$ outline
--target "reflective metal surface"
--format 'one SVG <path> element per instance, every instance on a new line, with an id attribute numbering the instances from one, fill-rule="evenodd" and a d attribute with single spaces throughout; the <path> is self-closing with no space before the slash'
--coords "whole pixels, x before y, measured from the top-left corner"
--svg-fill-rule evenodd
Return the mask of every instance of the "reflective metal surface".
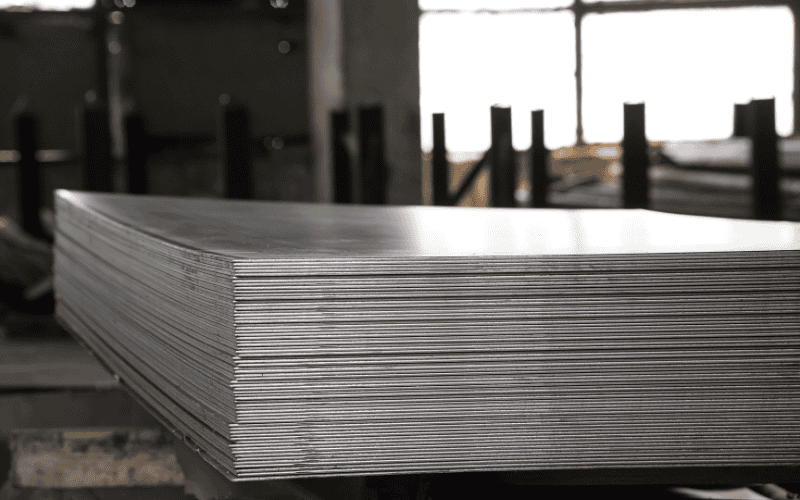
<path id="1" fill-rule="evenodd" d="M 800 261 L 798 225 L 669 215 L 645 211 L 524 210 L 343 206 L 104 195 L 58 192 L 55 279 L 59 318 L 131 387 L 176 433 L 186 438 L 208 460 L 234 480 L 319 476 L 482 470 L 531 470 L 800 464 Z"/>
<path id="2" fill-rule="evenodd" d="M 185 247 L 237 258 L 340 258 L 345 256 L 410 258 L 431 257 L 477 257 L 510 256 L 717 252 L 800 249 L 800 226 L 790 222 L 763 222 L 670 214 L 638 210 L 572 210 L 542 209 L 532 210 L 410 206 L 398 207 L 259 202 L 124 195 L 109 195 L 59 191 L 57 195 L 63 203 L 107 217 L 127 227 L 143 229 L 148 234 Z"/>

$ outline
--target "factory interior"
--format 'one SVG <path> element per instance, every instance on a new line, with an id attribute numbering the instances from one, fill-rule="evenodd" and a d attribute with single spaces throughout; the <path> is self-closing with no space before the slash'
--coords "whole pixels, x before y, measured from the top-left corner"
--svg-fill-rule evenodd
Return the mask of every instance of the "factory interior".
<path id="1" fill-rule="evenodd" d="M 800 311 L 788 304 L 800 295 L 800 108 L 793 100 L 800 88 L 798 0 L 0 0 L 0 500 L 197 499 L 399 500 L 565 498 L 661 498 L 800 499 Z M 383 408 L 363 384 L 363 401 L 352 395 L 353 432 L 343 423 L 347 405 L 291 408 L 264 383 L 258 396 L 294 421 L 262 424 L 275 435 L 224 435 L 234 459 L 210 445 L 222 436 L 209 417 L 196 435 L 163 407 L 200 405 L 198 422 L 211 413 L 201 396 L 154 396 L 157 366 L 169 374 L 175 349 L 135 352 L 136 335 L 109 333 L 108 345 L 85 332 L 104 329 L 106 304 L 134 304 L 133 291 L 105 292 L 114 266 L 153 264 L 147 285 L 222 290 L 228 283 L 166 282 L 171 264 L 154 264 L 176 244 L 166 228 L 197 232 L 231 220 L 230 234 L 268 234 L 224 214 L 248 210 L 237 202 L 282 212 L 271 248 L 295 248 L 323 260 L 282 274 L 253 256 L 267 290 L 241 300 L 236 318 L 246 317 L 248 303 L 267 303 L 264 331 L 289 343 L 261 339 L 290 374 L 309 374 L 328 351 L 355 367 L 381 345 L 380 331 L 408 343 L 385 347 L 432 378 L 425 399 Z M 566 234 L 592 241 L 630 267 L 617 276 L 614 257 L 574 264 L 589 271 L 540 270 L 509 259 L 492 238 L 510 234 L 512 248 L 534 248 L 520 231 L 542 212 L 542 227 L 563 216 Z M 549 345 L 575 365 L 572 384 L 592 384 L 606 402 L 586 402 L 586 422 L 535 399 L 491 399 L 523 379 L 549 397 L 547 362 L 533 356 Z M 618 324 L 631 336 L 650 327 L 641 360 L 638 399 L 620 397 L 609 365 L 589 373 L 596 347 L 611 357 L 628 350 L 591 335 Z M 702 269 L 689 249 L 665 264 L 648 253 L 683 238 L 715 242 L 741 228 L 752 240 L 725 240 L 733 252 Z M 223 360 L 240 371 L 222 384 L 231 394 L 231 429 L 247 420 L 245 392 L 248 331 L 230 319 L 237 350 Z M 359 252 L 401 234 L 414 241 L 380 254 L 382 269 L 368 259 L 341 270 L 324 268 L 348 237 Z M 573 354 L 520 317 L 541 306 L 553 299 L 551 328 L 592 340 Z M 453 252 L 441 266 L 402 271 L 394 258 L 421 247 Z M 475 372 L 497 383 L 457 403 L 446 392 L 470 389 Z M 646 214 L 603 235 L 602 214 Z M 667 376 L 685 377 L 686 402 L 662 390 Z M 463 278 L 451 262 L 480 255 L 488 259 Z M 194 325 L 206 316 L 164 306 L 163 311 Z M 649 408 L 642 421 L 626 420 L 624 402 Z M 197 351 L 189 344 L 186 365 L 173 370 L 190 381 Z M 650 241 L 629 236 L 664 215 Z M 428 356 L 463 356 L 454 365 L 424 366 Z M 535 236 L 558 251 L 561 232 L 549 229 Z M 458 331 L 447 306 L 479 325 Z M 314 341 L 292 337 L 296 323 L 320 334 Z M 504 335 L 517 342 L 501 375 Z M 152 254 L 130 243 L 141 224 Z M 148 299 L 130 317 L 159 309 L 158 299 Z M 674 368 L 659 369 L 662 358 L 687 353 Z M 216 263 L 212 247 L 191 273 Z M 722 232 L 690 233 L 694 223 L 720 227 Z M 128 209 L 124 232 L 108 215 Z M 657 319 L 636 327 L 638 306 Z M 591 251 L 570 246 L 563 254 L 590 259 Z M 334 392 L 346 376 L 329 367 Z M 323 280 L 349 273 L 337 290 Z M 468 354 L 493 360 L 484 371 Z M 383 421 L 371 414 L 373 403 L 387 411 Z M 350 343 L 370 324 L 362 347 Z M 649 291 L 642 301 L 623 286 Z M 538 247 L 520 252 L 533 259 L 543 255 Z M 127 257 L 101 257 L 119 246 Z M 154 318 L 146 335 L 162 335 Z M 481 333 L 496 314 L 496 332 Z M 762 250 L 763 260 L 741 255 Z M 296 394 L 312 390 L 300 380 Z"/>

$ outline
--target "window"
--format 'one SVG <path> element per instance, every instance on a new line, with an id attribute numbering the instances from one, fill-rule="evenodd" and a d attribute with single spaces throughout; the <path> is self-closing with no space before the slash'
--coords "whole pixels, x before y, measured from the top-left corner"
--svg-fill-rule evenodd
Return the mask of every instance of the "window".
<path id="1" fill-rule="evenodd" d="M 713 1 L 703 1 L 704 8 L 697 8 L 698 0 L 641 0 L 632 5 L 626 0 L 599 3 L 595 0 L 585 0 L 577 10 L 570 0 L 419 0 L 422 12 L 420 20 L 420 65 L 422 133 L 422 150 L 431 150 L 431 113 L 446 112 L 447 149 L 454 152 L 479 152 L 489 147 L 489 106 L 496 103 L 512 105 L 514 146 L 525 150 L 530 145 L 530 109 L 545 109 L 545 141 L 550 150 L 584 141 L 593 143 L 618 142 L 622 135 L 622 106 L 624 102 L 646 102 L 647 135 L 650 140 L 703 140 L 729 137 L 732 131 L 733 105 L 755 98 L 775 97 L 777 130 L 782 136 L 793 133 L 794 41 L 794 19 L 788 6 L 757 7 L 745 0 L 737 7 L 713 8 Z"/>
<path id="2" fill-rule="evenodd" d="M 49 10 L 64 11 L 74 9 L 91 9 L 94 5 L 96 0 L 0 0 L 0 10 L 5 9 L 14 10 L 18 9 L 31 10 Z"/>
<path id="3" fill-rule="evenodd" d="M 780 134 L 787 135 L 792 133 L 792 109 L 794 29 L 791 12 L 787 7 L 680 10 L 608 14 L 588 14 L 583 21 L 583 121 L 586 142 L 619 142 L 622 137 L 622 106 L 625 101 L 646 102 L 646 131 L 650 140 L 697 140 L 729 138 L 733 130 L 733 104 L 746 102 L 753 98 L 776 98 L 776 127 Z"/>
<path id="4" fill-rule="evenodd" d="M 490 142 L 489 107 L 497 103 L 512 105 L 514 146 L 522 150 L 530 145 L 530 110 L 541 108 L 546 110 L 548 144 L 553 147 L 574 143 L 576 126 L 574 20 L 572 12 L 555 12 L 545 14 L 425 13 L 420 20 L 421 113 L 423 117 L 423 148 L 430 149 L 432 138 L 431 113 L 446 112 L 447 143 L 451 150 L 469 152 L 486 150 Z M 520 50 L 526 47 L 532 47 L 540 50 Z"/>
<path id="5" fill-rule="evenodd" d="M 489 1 L 485 0 L 418 0 L 419 6 L 422 11 L 438 11 L 450 9 L 460 11 L 501 11 L 512 12 L 516 10 L 534 7 L 539 9 L 548 8 L 565 7 L 572 4 L 572 0 L 493 0 Z"/>

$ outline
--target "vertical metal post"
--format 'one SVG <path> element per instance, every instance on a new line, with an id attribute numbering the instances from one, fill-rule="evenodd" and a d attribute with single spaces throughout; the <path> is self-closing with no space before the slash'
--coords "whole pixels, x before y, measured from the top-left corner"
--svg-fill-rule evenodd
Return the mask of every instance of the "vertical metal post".
<path id="1" fill-rule="evenodd" d="M 547 168 L 547 160 L 548 152 L 544 144 L 544 114 L 543 110 L 534 110 L 532 113 L 532 140 L 530 152 L 530 169 L 528 177 L 529 178 L 531 197 L 531 206 L 535 208 L 542 208 L 548 206 L 547 198 L 549 179 Z"/>
<path id="2" fill-rule="evenodd" d="M 332 129 L 334 188 L 334 203 L 353 203 L 353 178 L 350 154 L 349 154 L 345 140 L 345 137 L 350 128 L 350 124 L 349 113 L 341 111 L 331 113 L 332 125 Z"/>
<path id="3" fill-rule="evenodd" d="M 433 122 L 433 140 L 432 159 L 431 163 L 432 167 L 433 193 L 433 204 L 439 206 L 446 206 L 450 204 L 449 195 L 449 163 L 447 157 L 447 152 L 445 138 L 445 115 L 442 113 L 437 113 L 432 116 Z"/>
<path id="4" fill-rule="evenodd" d="M 648 173 L 649 167 L 648 146 L 645 133 L 645 103 L 637 104 L 624 104 L 624 135 L 622 143 L 623 183 L 623 202 L 625 208 L 649 208 L 649 180 Z"/>
<path id="5" fill-rule="evenodd" d="M 796 0 L 789 2 L 787 5 L 791 10 L 794 21 L 794 40 L 793 63 L 793 68 L 800 68 L 800 24 L 795 20 L 800 19 L 800 2 Z M 793 135 L 800 133 L 800 106 L 795 104 L 793 107 Z M 793 77 L 793 101 L 800 95 L 800 71 L 795 70 Z"/>
<path id="6" fill-rule="evenodd" d="M 384 143 L 384 125 L 383 110 L 381 106 L 359 107 L 360 170 L 362 203 L 369 204 L 387 204 L 387 176 Z"/>
<path id="7" fill-rule="evenodd" d="M 232 103 L 228 95 L 224 94 L 220 98 L 220 106 L 218 124 L 218 149 L 225 182 L 225 197 L 236 199 L 253 199 L 253 183 L 250 116 L 248 110 L 242 105 Z"/>
<path id="8" fill-rule="evenodd" d="M 20 220 L 22 228 L 31 235 L 42 238 L 46 237 L 40 221 L 39 212 L 42 200 L 40 170 L 36 155 L 38 147 L 38 132 L 36 119 L 32 114 L 22 113 L 16 117 L 15 123 L 16 135 L 16 148 L 19 154 L 17 165 L 18 192 L 20 207 Z"/>
<path id="9" fill-rule="evenodd" d="M 574 0 L 573 6 L 575 29 L 575 46 L 576 66 L 575 70 L 577 123 L 576 132 L 576 144 L 580 146 L 584 144 L 583 116 L 583 70 L 582 57 L 583 51 L 582 44 L 582 25 L 583 19 L 586 14 L 586 7 L 583 0 Z"/>
<path id="10" fill-rule="evenodd" d="M 146 194 L 148 190 L 147 175 L 147 151 L 148 147 L 143 118 L 139 115 L 135 115 L 126 116 L 125 123 L 126 157 L 127 161 L 128 192 L 134 194 Z"/>
<path id="11" fill-rule="evenodd" d="M 752 115 L 753 125 L 751 130 L 752 144 L 753 205 L 753 217 L 762 220 L 780 220 L 782 216 L 782 201 L 779 186 L 780 175 L 778 163 L 778 157 L 777 134 L 775 128 L 775 99 L 752 100 Z"/>
<path id="12" fill-rule="evenodd" d="M 84 177 L 85 189 L 89 191 L 110 192 L 114 191 L 113 180 L 113 161 L 111 153 L 111 136 L 108 109 L 105 103 L 96 103 L 85 106 L 83 119 L 83 135 Z"/>
<path id="13" fill-rule="evenodd" d="M 93 24 L 92 29 L 92 33 L 94 37 L 95 47 L 96 75 L 96 97 L 99 102 L 105 104 L 109 103 L 109 83 L 108 60 L 108 20 L 107 16 L 109 9 L 107 8 L 108 0 L 95 0 L 95 4 L 92 8 L 91 13 Z"/>
<path id="14" fill-rule="evenodd" d="M 750 113 L 750 104 L 734 104 L 734 124 L 733 137 L 749 137 Z"/>
<path id="15" fill-rule="evenodd" d="M 494 207 L 515 207 L 516 172 L 516 159 L 512 141 L 511 118 L 511 108 L 495 107 L 494 105 L 491 109 L 491 137 L 492 141 L 491 150 L 491 196 L 490 205 Z"/>

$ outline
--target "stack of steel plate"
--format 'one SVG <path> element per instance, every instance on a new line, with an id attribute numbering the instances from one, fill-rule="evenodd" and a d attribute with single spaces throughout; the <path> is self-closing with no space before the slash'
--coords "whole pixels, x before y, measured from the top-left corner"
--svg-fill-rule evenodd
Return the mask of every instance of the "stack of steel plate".
<path id="1" fill-rule="evenodd" d="M 752 141 L 748 138 L 733 138 L 715 141 L 677 141 L 664 143 L 659 154 L 671 163 L 681 166 L 726 171 L 745 171 L 750 168 L 752 161 Z M 800 140 L 794 139 L 779 139 L 777 143 L 779 164 L 784 171 L 795 172 L 800 169 Z"/>
<path id="2" fill-rule="evenodd" d="M 58 191 L 55 278 L 58 318 L 93 350 L 175 432 L 183 436 L 222 471 L 237 480 L 321 476 L 458 471 L 707 466 L 800 465 L 800 225 L 685 216 L 638 210 L 554 210 L 363 206 L 168 198 Z"/>
<path id="3" fill-rule="evenodd" d="M 651 209 L 675 213 L 746 218 L 753 217 L 753 175 L 750 167 L 752 151 L 751 139 L 746 138 L 735 138 L 717 141 L 691 141 L 667 142 L 652 151 L 655 160 L 649 171 Z M 570 207 L 621 208 L 623 204 L 621 185 L 621 177 L 610 176 L 603 182 L 595 184 L 575 185 L 559 191 L 554 184 L 547 199 L 555 207 Z M 783 220 L 800 221 L 800 139 L 783 139 L 778 142 L 778 156 L 781 173 L 779 184 Z M 617 153 L 617 148 L 604 148 L 611 151 L 605 154 L 610 158 Z"/>
<path id="4" fill-rule="evenodd" d="M 734 138 L 720 141 L 694 141 L 666 142 L 658 155 L 660 164 L 651 169 L 651 177 L 653 208 L 660 210 L 701 215 L 721 215 L 747 218 L 753 215 L 752 170 L 752 141 L 747 138 Z M 788 220 L 800 220 L 800 182 L 797 175 L 800 170 L 800 141 L 793 139 L 780 139 L 778 143 L 778 157 L 781 176 L 779 187 L 784 218 Z"/>

